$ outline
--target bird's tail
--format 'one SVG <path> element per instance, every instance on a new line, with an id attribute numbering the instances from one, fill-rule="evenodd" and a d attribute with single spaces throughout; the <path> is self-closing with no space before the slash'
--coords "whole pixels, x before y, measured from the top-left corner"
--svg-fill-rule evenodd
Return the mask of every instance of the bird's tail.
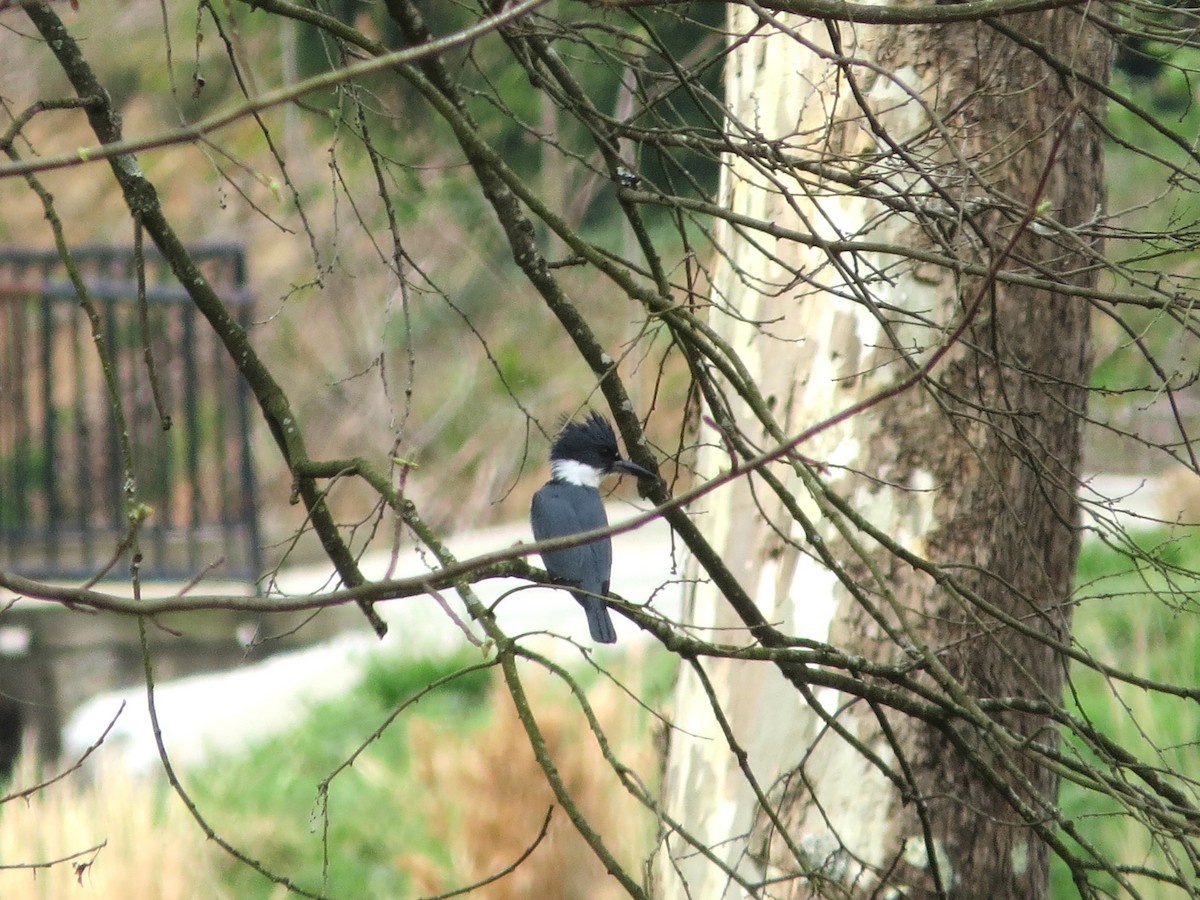
<path id="1" fill-rule="evenodd" d="M 615 628 L 607 606 L 603 601 L 596 597 L 582 594 L 576 594 L 576 599 L 584 606 L 592 639 L 599 643 L 616 643 L 616 638 Z"/>

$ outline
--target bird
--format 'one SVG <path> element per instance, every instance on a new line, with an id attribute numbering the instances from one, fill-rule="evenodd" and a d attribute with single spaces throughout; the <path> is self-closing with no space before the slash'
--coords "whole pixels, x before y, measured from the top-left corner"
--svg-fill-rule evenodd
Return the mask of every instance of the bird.
<path id="1" fill-rule="evenodd" d="M 641 478 L 656 480 L 657 475 L 621 457 L 612 425 L 602 414 L 592 411 L 584 419 L 566 421 L 552 443 L 550 453 L 551 479 L 534 494 L 530 512 L 532 530 L 537 542 L 606 527 L 608 522 L 598 488 L 606 475 L 627 472 Z M 616 632 L 604 598 L 608 594 L 612 564 L 611 538 L 605 536 L 583 545 L 540 553 L 546 570 L 553 576 L 581 588 L 572 594 L 585 610 L 592 639 L 599 643 L 616 643 Z"/>

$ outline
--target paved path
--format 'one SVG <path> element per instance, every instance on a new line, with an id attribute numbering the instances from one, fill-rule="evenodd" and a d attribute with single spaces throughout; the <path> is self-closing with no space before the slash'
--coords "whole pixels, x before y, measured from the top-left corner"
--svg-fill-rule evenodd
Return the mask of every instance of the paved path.
<path id="1" fill-rule="evenodd" d="M 379 606 L 390 632 L 382 642 L 365 628 L 304 650 L 279 654 L 265 661 L 229 671 L 199 675 L 159 684 L 154 695 L 164 742 L 174 761 L 188 765 L 222 753 L 235 753 L 258 740 L 280 732 L 299 722 L 312 702 L 341 696 L 356 682 L 372 654 L 430 655 L 450 653 L 468 645 L 460 629 L 451 621 L 435 598 L 427 595 L 388 602 Z M 92 698 L 71 715 L 64 731 L 66 753 L 76 756 L 94 742 L 125 703 L 104 749 L 138 772 L 154 769 L 158 759 L 143 688 L 107 692 Z M 644 602 L 654 594 L 654 609 L 676 616 L 680 603 L 679 571 L 672 572 L 670 533 L 664 522 L 658 521 L 614 538 L 614 592 L 635 602 Z M 564 591 L 526 587 L 505 597 L 497 608 L 497 623 L 510 634 L 545 631 L 591 645 L 582 608 Z M 526 524 L 513 524 L 472 533 L 450 540 L 450 548 L 460 560 L 532 539 Z M 284 592 L 299 594 L 317 590 L 328 581 L 329 568 L 310 567 L 281 572 L 280 587 Z M 489 605 L 525 583 L 515 579 L 495 579 L 479 583 L 474 590 Z M 645 641 L 643 633 L 616 614 L 617 647 L 601 651 L 621 653 Z M 415 575 L 430 569 L 411 548 L 400 553 L 395 570 L 396 576 Z M 390 562 L 390 553 L 369 554 L 362 564 L 370 578 L 383 577 Z M 625 503 L 610 508 L 610 518 L 617 523 L 637 512 Z M 464 608 L 452 590 L 442 595 L 459 617 L 465 620 Z M 542 649 L 567 648 L 565 642 L 547 639 Z"/>

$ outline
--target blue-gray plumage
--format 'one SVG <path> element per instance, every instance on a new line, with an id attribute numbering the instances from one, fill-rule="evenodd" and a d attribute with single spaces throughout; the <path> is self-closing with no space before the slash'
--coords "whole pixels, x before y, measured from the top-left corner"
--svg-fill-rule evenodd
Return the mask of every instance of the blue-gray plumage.
<path id="1" fill-rule="evenodd" d="M 531 508 L 531 525 L 536 540 L 541 541 L 605 527 L 608 523 L 598 488 L 603 476 L 618 471 L 627 471 L 640 477 L 656 478 L 651 472 L 621 458 L 611 424 L 593 411 L 585 420 L 567 422 L 553 443 L 550 454 L 552 477 L 534 496 Z M 581 546 L 541 553 L 545 568 L 551 575 L 578 585 L 581 590 L 572 593 L 585 609 L 592 638 L 601 643 L 615 643 L 616 635 L 610 614 L 603 598 L 608 593 L 612 563 L 611 539 L 604 537 Z"/>
<path id="2" fill-rule="evenodd" d="M 608 610 L 601 598 L 608 593 L 611 570 L 611 540 L 603 538 L 586 545 L 541 553 L 546 570 L 553 575 L 575 583 L 587 593 L 578 592 L 573 595 L 585 608 L 592 639 L 604 643 L 616 642 L 615 630 Z M 534 495 L 531 511 L 531 522 L 535 539 L 541 541 L 604 527 L 608 524 L 602 500 L 597 488 L 551 480 Z"/>

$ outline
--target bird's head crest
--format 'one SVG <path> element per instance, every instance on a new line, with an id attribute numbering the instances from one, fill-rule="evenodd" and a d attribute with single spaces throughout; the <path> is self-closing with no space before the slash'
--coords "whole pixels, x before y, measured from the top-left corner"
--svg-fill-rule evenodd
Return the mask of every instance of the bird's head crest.
<path id="1" fill-rule="evenodd" d="M 551 459 L 572 459 L 587 463 L 606 471 L 621 458 L 613 427 L 604 416 L 593 410 L 583 419 L 569 419 L 564 422 L 552 445 Z"/>

